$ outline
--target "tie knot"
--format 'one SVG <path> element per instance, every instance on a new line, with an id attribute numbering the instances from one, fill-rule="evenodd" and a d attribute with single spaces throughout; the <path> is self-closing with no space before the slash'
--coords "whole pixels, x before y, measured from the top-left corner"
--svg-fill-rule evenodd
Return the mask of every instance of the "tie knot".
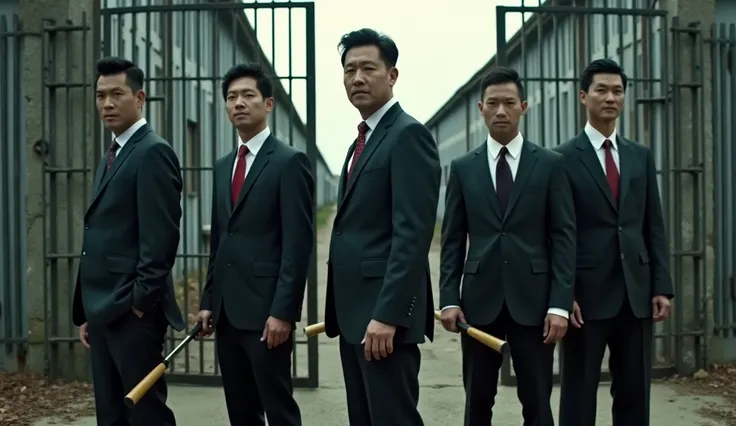
<path id="1" fill-rule="evenodd" d="M 611 140 L 609 139 L 605 139 L 603 144 L 604 148 L 608 149 L 612 148 L 613 145 Z"/>
<path id="2" fill-rule="evenodd" d="M 109 147 L 109 151 L 115 152 L 120 146 L 116 140 L 113 140 Z"/>
<path id="3" fill-rule="evenodd" d="M 358 130 L 360 134 L 364 134 L 367 133 L 368 127 L 367 123 L 364 121 L 362 121 L 358 126 Z"/>
<path id="4" fill-rule="evenodd" d="M 499 154 L 499 158 L 506 157 L 504 156 L 510 152 L 506 146 L 503 146 L 500 151 Z"/>
<path id="5" fill-rule="evenodd" d="M 243 144 L 244 145 L 240 145 L 237 155 L 239 157 L 244 157 L 248 154 L 249 150 L 247 146 Z"/>

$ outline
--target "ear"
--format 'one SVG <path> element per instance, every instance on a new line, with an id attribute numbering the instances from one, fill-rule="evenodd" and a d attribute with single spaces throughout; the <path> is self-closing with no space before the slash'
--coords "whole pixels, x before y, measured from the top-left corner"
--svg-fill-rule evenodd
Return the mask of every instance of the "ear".
<path id="1" fill-rule="evenodd" d="M 481 113 L 482 113 L 483 109 L 483 102 L 481 101 L 479 101 L 477 105 L 478 105 L 478 108 Z"/>
<path id="2" fill-rule="evenodd" d="M 142 89 L 135 93 L 136 103 L 136 107 L 142 109 L 144 104 L 145 104 L 147 94 Z"/>
<path id="3" fill-rule="evenodd" d="M 394 67 L 391 67 L 388 72 L 389 78 L 389 82 L 390 88 L 394 86 L 398 78 L 399 74 L 398 69 Z"/>
<path id="4" fill-rule="evenodd" d="M 274 104 L 274 99 L 273 97 L 269 97 L 265 99 L 266 110 L 267 112 L 271 112 L 273 110 Z"/>
<path id="5" fill-rule="evenodd" d="M 584 105 L 586 104 L 586 100 L 587 94 L 584 90 L 581 89 L 579 92 L 579 101 Z"/>
<path id="6" fill-rule="evenodd" d="M 526 101 L 522 101 L 520 107 L 521 105 L 521 111 L 522 111 L 521 115 L 525 115 L 526 112 L 528 107 L 528 102 Z"/>

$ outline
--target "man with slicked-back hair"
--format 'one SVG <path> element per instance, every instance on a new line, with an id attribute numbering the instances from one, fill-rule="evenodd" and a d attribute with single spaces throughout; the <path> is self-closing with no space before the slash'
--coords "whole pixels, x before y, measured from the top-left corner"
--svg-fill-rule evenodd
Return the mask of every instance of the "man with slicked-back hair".
<path id="1" fill-rule="evenodd" d="M 167 392 L 166 378 L 161 377 L 131 410 L 124 405 L 124 396 L 155 367 L 161 362 L 165 335 L 169 325 L 176 330 L 184 329 L 184 322 L 176 301 L 171 274 L 180 238 L 181 200 L 182 184 L 179 161 L 169 143 L 155 133 L 142 116 L 146 95 L 143 89 L 144 73 L 133 62 L 120 58 L 104 58 L 97 63 L 96 105 L 104 125 L 114 134 L 96 170 L 91 203 L 84 216 L 84 234 L 73 308 L 73 321 L 79 328 L 80 340 L 90 351 L 96 409 L 97 424 L 101 426 L 138 425 L 172 426 L 176 424 L 173 412 L 166 406 Z"/>
<path id="2" fill-rule="evenodd" d="M 345 90 L 350 101 L 360 114 L 361 120 L 356 120 L 356 138 L 348 150 L 339 183 L 338 204 L 330 245 L 325 315 L 326 332 L 329 337 L 339 336 L 340 353 L 346 388 L 349 422 L 350 426 L 411 426 L 424 425 L 417 407 L 419 395 L 418 377 L 421 357 L 418 345 L 433 337 L 433 303 L 428 257 L 435 224 L 441 172 L 436 144 L 427 128 L 404 111 L 392 94 L 398 75 L 397 64 L 398 48 L 392 39 L 371 29 L 362 29 L 345 34 L 340 41 Z"/>

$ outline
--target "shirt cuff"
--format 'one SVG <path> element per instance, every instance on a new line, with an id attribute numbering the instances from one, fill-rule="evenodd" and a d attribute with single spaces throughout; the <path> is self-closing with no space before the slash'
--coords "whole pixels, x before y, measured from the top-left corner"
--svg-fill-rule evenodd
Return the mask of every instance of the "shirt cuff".
<path id="1" fill-rule="evenodd" d="M 442 308 L 441 307 L 441 312 L 443 312 L 448 309 L 455 308 L 460 308 L 460 306 L 454 305 L 448 305 Z"/>
<path id="2" fill-rule="evenodd" d="M 565 318 L 565 319 L 569 319 L 569 313 L 567 310 L 556 308 L 549 308 L 548 310 L 548 314 L 551 314 L 559 316 Z"/>

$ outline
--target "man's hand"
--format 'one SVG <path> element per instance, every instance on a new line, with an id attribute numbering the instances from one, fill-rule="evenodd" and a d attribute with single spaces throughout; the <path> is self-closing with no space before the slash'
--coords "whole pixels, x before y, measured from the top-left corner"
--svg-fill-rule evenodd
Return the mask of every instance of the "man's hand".
<path id="1" fill-rule="evenodd" d="M 197 339 L 201 339 L 208 336 L 212 334 L 212 312 L 209 310 L 200 310 L 196 317 L 197 323 L 202 323 L 202 330 L 197 334 Z"/>
<path id="2" fill-rule="evenodd" d="M 571 317 L 571 321 L 574 327 L 577 328 L 581 328 L 584 323 L 579 305 L 577 302 L 574 302 L 573 307 L 573 309 Z"/>
<path id="3" fill-rule="evenodd" d="M 552 344 L 557 342 L 563 338 L 566 333 L 568 325 L 568 320 L 561 316 L 553 314 L 546 314 L 544 329 L 545 344 Z"/>
<path id="4" fill-rule="evenodd" d="M 144 312 L 140 310 L 135 307 L 132 307 L 132 310 L 135 315 L 139 318 L 142 318 L 144 314 Z"/>
<path id="5" fill-rule="evenodd" d="M 90 346 L 88 340 L 88 323 L 84 322 L 79 328 L 79 338 L 84 347 L 88 348 L 89 350 Z"/>
<path id="6" fill-rule="evenodd" d="M 448 308 L 441 311 L 441 322 L 444 328 L 448 331 L 457 333 L 459 330 L 456 324 L 459 322 L 466 323 L 465 319 L 464 314 L 460 308 Z"/>
<path id="7" fill-rule="evenodd" d="M 289 322 L 269 316 L 266 323 L 261 340 L 267 342 L 268 349 L 272 349 L 280 345 L 289 338 L 291 331 L 291 325 Z"/>
<path id="8" fill-rule="evenodd" d="M 363 341 L 360 343 L 364 345 L 364 353 L 366 360 L 371 361 L 372 359 L 377 360 L 388 357 L 393 351 L 393 340 L 396 330 L 395 326 L 383 323 L 376 320 L 371 320 L 367 328 Z"/>
<path id="9" fill-rule="evenodd" d="M 668 318 L 670 311 L 670 300 L 665 296 L 660 295 L 658 296 L 654 296 L 652 300 L 653 316 L 653 321 L 656 322 L 662 321 Z"/>

